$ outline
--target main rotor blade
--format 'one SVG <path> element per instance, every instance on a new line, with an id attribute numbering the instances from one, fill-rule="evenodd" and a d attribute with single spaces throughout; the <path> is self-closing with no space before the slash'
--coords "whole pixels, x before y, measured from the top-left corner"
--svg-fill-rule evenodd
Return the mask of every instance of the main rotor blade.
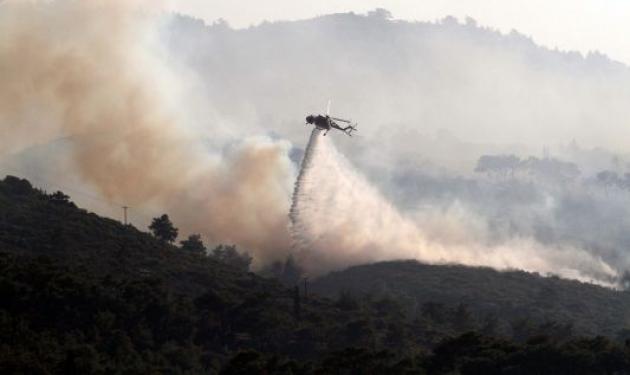
<path id="1" fill-rule="evenodd" d="M 347 123 L 349 123 L 350 125 L 351 121 L 349 120 L 342 119 L 340 118 L 332 117 L 330 118 L 336 121 Z"/>

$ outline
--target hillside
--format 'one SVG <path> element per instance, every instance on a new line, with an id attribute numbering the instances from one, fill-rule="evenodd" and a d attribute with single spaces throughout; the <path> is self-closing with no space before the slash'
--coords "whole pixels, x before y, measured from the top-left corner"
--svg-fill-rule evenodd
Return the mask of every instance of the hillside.
<path id="1" fill-rule="evenodd" d="M 135 374 L 157 373 L 180 374 L 222 373 L 315 374 L 346 373 L 350 374 L 413 373 L 446 374 L 501 373 L 508 368 L 515 374 L 526 374 L 548 368 L 559 374 L 627 373 L 630 363 L 630 350 L 603 338 L 575 338 L 560 325 L 551 325 L 544 336 L 524 336 L 512 341 L 484 325 L 480 333 L 467 332 L 476 329 L 465 306 L 447 306 L 440 320 L 428 315 L 410 317 L 398 292 L 387 295 L 359 296 L 343 293 L 335 300 L 322 298 L 299 289 L 288 289 L 277 282 L 159 241 L 148 234 L 78 208 L 61 192 L 50 194 L 34 188 L 28 181 L 8 176 L 0 184 L 0 373 Z M 601 289 L 584 285 L 585 295 L 605 295 Z M 313 284 L 318 290 L 342 273 L 338 273 Z M 446 298 L 439 292 L 430 296 L 438 300 Z M 396 278 L 399 270 L 388 276 L 385 269 L 383 277 Z M 506 278 L 498 274 L 494 282 L 505 282 Z M 449 287 L 458 288 L 459 283 L 451 279 Z M 402 279 L 413 273 L 401 272 Z M 340 278 L 339 290 L 346 288 Z"/>
<path id="2" fill-rule="evenodd" d="M 605 335 L 613 337 L 630 325 L 630 293 L 610 289 L 576 281 L 538 275 L 519 271 L 501 272 L 488 268 L 473 268 L 454 265 L 438 266 L 427 265 L 412 261 L 399 261 L 352 267 L 346 270 L 332 273 L 313 282 L 313 290 L 324 295 L 334 296 L 344 292 L 360 295 L 388 295 L 406 302 L 407 308 L 419 312 L 427 302 L 448 305 L 466 304 L 479 319 L 491 316 L 499 317 L 505 327 L 512 322 L 525 319 L 539 323 L 553 321 L 572 325 L 574 333 L 582 335 Z"/>
<path id="3" fill-rule="evenodd" d="M 343 337 L 342 327 L 363 315 L 349 315 L 334 307 L 332 302 L 316 298 L 300 301 L 300 296 L 276 282 L 217 262 L 202 255 L 187 253 L 176 247 L 159 241 L 148 234 L 78 208 L 61 193 L 49 194 L 32 188 L 29 182 L 15 177 L 7 177 L 0 186 L 0 331 L 5 339 L 0 351 L 0 368 L 3 373 L 94 372 L 111 373 L 115 370 L 127 373 L 149 373 L 169 369 L 169 373 L 196 373 L 217 371 L 228 358 L 242 347 L 305 359 L 352 343 Z"/>

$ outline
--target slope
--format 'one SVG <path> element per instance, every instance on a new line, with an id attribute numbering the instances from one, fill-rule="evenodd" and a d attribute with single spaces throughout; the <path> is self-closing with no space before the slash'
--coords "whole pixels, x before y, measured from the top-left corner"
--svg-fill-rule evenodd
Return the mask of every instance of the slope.
<path id="1" fill-rule="evenodd" d="M 517 369 L 517 373 L 531 373 L 531 366 L 547 366 L 535 358 L 541 351 L 552 356 L 558 373 L 572 373 L 575 361 L 584 361 L 582 374 L 600 368 L 625 369 L 630 362 L 630 352 L 604 339 L 571 340 L 559 337 L 520 344 L 472 333 L 448 339 L 474 327 L 466 324 L 466 313 L 460 308 L 447 312 L 456 319 L 434 321 L 406 314 L 403 300 L 389 296 L 357 298 L 345 293 L 335 301 L 283 287 L 278 283 L 162 242 L 136 229 L 77 208 L 62 192 L 49 194 L 33 188 L 28 181 L 9 176 L 0 182 L 0 367 L 1 373 L 29 373 L 134 374 L 157 373 L 181 374 L 218 373 L 323 374 L 338 371 L 353 373 L 452 373 L 461 369 Z"/>
<path id="2" fill-rule="evenodd" d="M 33 188 L 28 181 L 9 176 L 0 182 L 0 308 L 0 372 L 53 373 L 156 373 L 212 373 L 217 371 L 228 358 L 243 348 L 295 358 L 314 358 L 319 354 L 359 343 L 356 339 L 345 334 L 344 326 L 368 315 L 368 311 L 349 314 L 338 308 L 330 301 L 311 296 L 307 299 L 296 290 L 287 289 L 278 283 L 215 261 L 203 255 L 188 253 L 136 229 L 77 208 L 63 193 L 48 194 Z"/>
<path id="3" fill-rule="evenodd" d="M 466 304 L 478 317 L 496 316 L 507 326 L 524 319 L 540 323 L 553 321 L 572 325 L 574 333 L 582 335 L 602 335 L 615 336 L 628 325 L 630 306 L 630 292 L 612 290 L 591 284 L 519 271 L 500 272 L 489 268 L 474 268 L 454 265 L 434 266 L 411 261 L 393 261 L 353 267 L 343 271 L 332 273 L 313 282 L 313 290 L 324 295 L 333 296 L 346 292 L 356 294 L 388 295 L 407 302 L 408 309 L 421 310 L 421 306 L 427 303 L 436 303 L 448 305 Z"/>

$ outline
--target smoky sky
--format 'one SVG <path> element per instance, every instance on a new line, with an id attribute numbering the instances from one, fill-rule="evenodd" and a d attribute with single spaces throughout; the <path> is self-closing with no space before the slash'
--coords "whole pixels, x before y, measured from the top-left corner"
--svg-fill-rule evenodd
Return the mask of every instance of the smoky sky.
<path id="1" fill-rule="evenodd" d="M 221 22 L 211 25 L 195 19 L 176 15 L 149 16 L 121 2 L 85 3 L 68 0 L 6 7 L 0 17 L 0 74 L 8 78 L 0 89 L 0 125 L 6 135 L 0 143 L 3 162 L 57 179 L 59 172 L 108 201 L 128 203 L 144 213 L 168 212 L 185 233 L 200 232 L 208 243 L 232 242 L 253 253 L 259 266 L 285 256 L 290 250 L 289 209 L 300 156 L 310 132 L 303 120 L 307 114 L 324 112 L 328 99 L 332 99 L 331 114 L 359 122 L 359 132 L 352 138 L 331 132 L 329 136 L 350 167 L 399 214 L 441 246 L 452 244 L 504 252 L 527 247 L 561 249 L 562 255 L 542 267 L 522 267 L 543 272 L 566 269 L 566 252 L 575 251 L 577 261 L 605 265 L 579 268 L 594 271 L 586 276 L 607 284 L 628 265 L 623 228 L 627 202 L 624 190 L 604 190 L 591 179 L 601 169 L 613 169 L 622 176 L 626 167 L 625 148 L 630 131 L 625 122 L 630 96 L 629 68 L 598 54 L 583 55 L 544 49 L 519 33 L 504 34 L 450 17 L 435 23 L 393 21 L 382 11 L 368 15 L 340 14 L 293 22 L 277 22 L 236 30 Z M 497 176 L 473 171 L 481 155 L 513 154 L 523 160 L 549 157 L 575 164 L 581 174 L 569 182 L 552 181 L 533 175 Z M 347 256 L 339 266 L 375 258 Z M 380 248 L 378 259 L 387 259 L 387 252 Z M 406 253 L 391 251 L 391 259 Z M 369 243 L 357 251 L 371 251 Z"/>
<path id="2" fill-rule="evenodd" d="M 79 190 L 89 189 L 106 201 L 132 206 L 132 211 L 167 211 L 185 233 L 198 232 L 209 242 L 235 243 L 256 253 L 259 261 L 268 253 L 282 251 L 288 247 L 286 221 L 293 168 L 288 158 L 288 142 L 253 133 L 234 139 L 218 138 L 218 130 L 213 139 L 222 141 L 220 147 L 204 142 L 204 135 L 188 117 L 186 107 L 190 103 L 186 71 L 170 63 L 157 34 L 160 20 L 139 11 L 125 2 L 88 2 L 63 0 L 43 3 L 8 3 L 0 15 L 0 76 L 5 77 L 0 90 L 0 124 L 3 130 L 0 151 L 12 169 L 32 175 L 28 167 L 38 166 L 35 177 L 65 185 L 70 181 L 80 180 Z M 215 128 L 228 127 L 213 118 Z M 64 139 L 61 149 L 45 145 L 60 144 L 58 139 Z"/>

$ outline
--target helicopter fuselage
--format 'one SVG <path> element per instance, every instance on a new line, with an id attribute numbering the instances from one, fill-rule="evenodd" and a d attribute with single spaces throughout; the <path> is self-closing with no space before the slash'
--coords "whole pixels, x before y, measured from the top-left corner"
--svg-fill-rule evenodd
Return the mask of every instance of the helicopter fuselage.
<path id="1" fill-rule="evenodd" d="M 307 123 L 313 124 L 316 128 L 323 130 L 330 130 L 331 128 L 331 120 L 329 116 L 327 116 L 319 115 L 315 116 L 312 115 L 307 117 Z"/>
<path id="2" fill-rule="evenodd" d="M 345 133 L 351 137 L 351 132 L 356 130 L 356 124 L 354 125 L 348 120 L 332 117 L 328 115 L 310 115 L 306 117 L 306 123 L 314 125 L 318 130 L 323 130 L 325 135 L 333 128 L 337 129 Z M 345 127 L 341 127 L 336 121 L 343 122 L 349 124 Z"/>

